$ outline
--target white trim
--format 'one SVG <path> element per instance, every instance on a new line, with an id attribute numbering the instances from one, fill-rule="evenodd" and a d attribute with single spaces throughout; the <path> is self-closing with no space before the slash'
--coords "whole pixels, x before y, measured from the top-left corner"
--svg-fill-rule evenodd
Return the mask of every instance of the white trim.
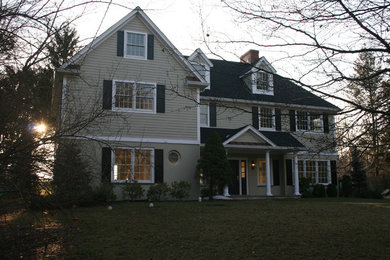
<path id="1" fill-rule="evenodd" d="M 140 82 L 128 80 L 124 80 L 114 79 L 112 81 L 113 88 L 112 89 L 112 111 L 121 112 L 143 113 L 152 114 L 156 114 L 157 98 L 157 83 L 147 82 Z M 126 108 L 116 107 L 115 104 L 116 86 L 116 82 L 119 82 L 132 83 L 135 87 L 132 94 L 133 96 L 132 102 L 133 108 Z M 137 85 L 139 84 L 152 85 L 151 87 L 153 90 L 153 110 L 141 109 L 137 109 L 136 106 L 136 101 L 137 95 L 136 97 Z"/>
<path id="2" fill-rule="evenodd" d="M 303 105 L 289 104 L 283 103 L 269 102 L 253 100 L 245 100 L 241 99 L 225 98 L 215 97 L 205 96 L 201 96 L 201 100 L 215 101 L 224 102 L 232 102 L 236 104 L 238 103 L 245 104 L 253 104 L 260 105 L 273 106 L 281 108 L 297 108 L 315 110 L 320 111 L 318 112 L 325 111 L 332 111 L 336 112 L 340 110 L 335 108 L 321 107 L 309 106 Z"/>
<path id="3" fill-rule="evenodd" d="M 269 73 L 269 72 L 257 69 L 255 70 L 257 71 L 252 71 L 251 78 L 251 83 L 252 93 L 256 94 L 269 95 L 274 95 L 273 79 L 272 74 Z M 267 90 L 259 89 L 257 87 L 258 79 L 258 75 L 259 73 L 263 73 L 269 76 L 268 77 L 267 84 L 268 88 Z M 272 85 L 271 83 L 272 80 Z"/>
<path id="4" fill-rule="evenodd" d="M 246 194 L 244 195 L 249 195 L 249 179 L 248 175 L 249 171 L 248 164 L 248 158 L 246 157 L 228 157 L 228 160 L 234 160 L 239 161 L 239 195 L 243 195 L 242 192 L 242 186 L 241 169 L 241 161 L 245 161 L 245 165 L 246 183 L 245 182 L 246 190 Z"/>
<path id="5" fill-rule="evenodd" d="M 251 125 L 248 125 L 237 133 L 228 139 L 222 144 L 225 146 L 230 146 L 234 147 L 236 145 L 229 145 L 230 142 L 239 137 L 243 134 L 247 132 L 247 131 L 251 131 L 261 139 L 262 139 L 268 143 L 270 146 L 275 148 L 276 146 L 272 141 L 267 138 Z M 266 147 L 270 148 L 271 147 L 260 145 L 256 145 L 252 147 Z"/>
<path id="6" fill-rule="evenodd" d="M 153 143 L 172 144 L 181 144 L 196 145 L 200 145 L 200 144 L 199 140 L 195 140 L 175 139 L 171 139 L 151 138 L 147 138 L 129 137 L 107 136 L 99 136 L 88 135 L 84 136 L 73 136 L 67 137 L 65 138 L 72 139 L 78 139 L 93 140 L 93 139 L 101 141 L 109 141 L 124 142 L 128 142 L 149 143 Z"/>
<path id="7" fill-rule="evenodd" d="M 322 159 L 298 159 L 297 157 L 297 170 L 298 168 L 298 161 L 302 161 L 303 167 L 303 175 L 306 179 L 306 171 L 307 173 L 306 165 L 306 161 L 309 161 L 314 162 L 315 166 L 315 173 L 314 171 L 315 176 L 314 177 L 315 181 L 314 185 L 315 184 L 327 185 L 331 183 L 331 174 L 330 161 L 332 160 Z M 319 169 L 318 162 L 326 162 L 327 164 L 327 182 L 325 183 L 319 182 Z M 295 179 L 294 182 L 296 181 Z"/>
<path id="8" fill-rule="evenodd" d="M 297 153 L 300 155 L 316 156 L 338 156 L 338 153 L 337 152 L 329 153 L 319 152 L 321 153 L 316 153 L 305 151 L 301 151 Z"/>
<path id="9" fill-rule="evenodd" d="M 140 60 L 147 60 L 148 55 L 147 50 L 148 52 L 148 38 L 147 33 L 143 32 L 127 30 L 124 31 L 123 56 L 124 58 Z M 144 36 L 144 56 L 127 55 L 127 47 L 128 33 L 136 34 L 140 34 Z"/>
<path id="10" fill-rule="evenodd" d="M 324 131 L 323 115 L 315 112 L 302 110 L 295 110 L 295 118 L 296 132 L 301 133 L 321 134 L 325 134 Z M 321 128 L 320 130 L 311 130 L 310 127 L 311 123 L 311 119 L 312 113 L 313 113 L 320 116 Z M 306 118 L 307 124 L 307 128 L 309 129 L 298 129 L 298 112 L 302 112 L 307 114 L 307 120 Z"/>
<path id="11" fill-rule="evenodd" d="M 208 67 L 213 67 L 213 63 L 211 62 L 200 48 L 197 48 L 188 58 L 189 61 L 193 61 L 197 56 L 200 56 L 204 61 Z"/>

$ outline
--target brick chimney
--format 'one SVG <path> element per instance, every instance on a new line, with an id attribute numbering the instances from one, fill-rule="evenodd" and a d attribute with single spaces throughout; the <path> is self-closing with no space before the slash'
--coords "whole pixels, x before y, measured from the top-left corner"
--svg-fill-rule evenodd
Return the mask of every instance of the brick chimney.
<path id="1" fill-rule="evenodd" d="M 252 50 L 249 50 L 244 54 L 240 57 L 240 61 L 244 63 L 252 63 L 258 60 L 259 58 L 259 52 L 260 51 L 251 49 Z"/>

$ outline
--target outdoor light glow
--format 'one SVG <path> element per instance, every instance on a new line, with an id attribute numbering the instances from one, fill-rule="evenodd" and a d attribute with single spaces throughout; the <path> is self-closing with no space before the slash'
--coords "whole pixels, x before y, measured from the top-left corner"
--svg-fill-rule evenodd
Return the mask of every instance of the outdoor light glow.
<path id="1" fill-rule="evenodd" d="M 46 132 L 47 127 L 46 126 L 44 123 L 39 123 L 35 125 L 34 128 L 35 132 L 39 133 L 43 133 Z"/>

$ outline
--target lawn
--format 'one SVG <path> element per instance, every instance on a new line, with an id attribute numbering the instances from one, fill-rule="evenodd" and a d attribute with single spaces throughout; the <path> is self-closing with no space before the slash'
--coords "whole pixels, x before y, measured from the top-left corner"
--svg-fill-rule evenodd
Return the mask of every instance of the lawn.
<path id="1" fill-rule="evenodd" d="M 107 206 L 80 208 L 59 212 L 47 212 L 43 215 L 36 213 L 34 217 L 41 216 L 48 223 L 47 230 L 53 225 L 55 232 L 46 234 L 54 240 L 49 246 L 61 248 L 50 253 L 53 258 L 57 253 L 67 258 L 80 259 L 150 259 L 154 258 L 187 259 L 253 258 L 274 259 L 390 259 L 390 204 L 388 200 L 295 199 L 287 200 L 265 200 L 241 201 L 183 202 L 166 202 L 156 203 L 154 208 L 149 208 L 147 202 L 120 202 L 112 204 L 113 210 L 107 210 Z M 23 225 L 31 212 L 26 213 L 8 225 Z M 37 249 L 33 252 L 41 252 Z"/>

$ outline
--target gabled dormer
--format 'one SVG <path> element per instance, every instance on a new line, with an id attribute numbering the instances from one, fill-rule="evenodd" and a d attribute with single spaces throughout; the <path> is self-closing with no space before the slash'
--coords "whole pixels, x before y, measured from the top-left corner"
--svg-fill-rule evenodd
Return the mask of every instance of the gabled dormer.
<path id="1" fill-rule="evenodd" d="M 203 52 L 200 48 L 198 48 L 190 55 L 188 59 L 195 69 L 206 81 L 209 85 L 205 88 L 210 90 L 210 68 L 214 66 L 213 65 L 212 63 Z"/>
<path id="2" fill-rule="evenodd" d="M 276 71 L 271 64 L 267 61 L 265 57 L 259 58 L 259 51 L 255 50 L 250 50 L 240 57 L 241 62 L 251 64 L 251 69 L 245 73 L 242 77 L 244 81 L 251 90 L 253 94 L 274 95 L 274 90 L 273 75 L 276 74 Z"/>

